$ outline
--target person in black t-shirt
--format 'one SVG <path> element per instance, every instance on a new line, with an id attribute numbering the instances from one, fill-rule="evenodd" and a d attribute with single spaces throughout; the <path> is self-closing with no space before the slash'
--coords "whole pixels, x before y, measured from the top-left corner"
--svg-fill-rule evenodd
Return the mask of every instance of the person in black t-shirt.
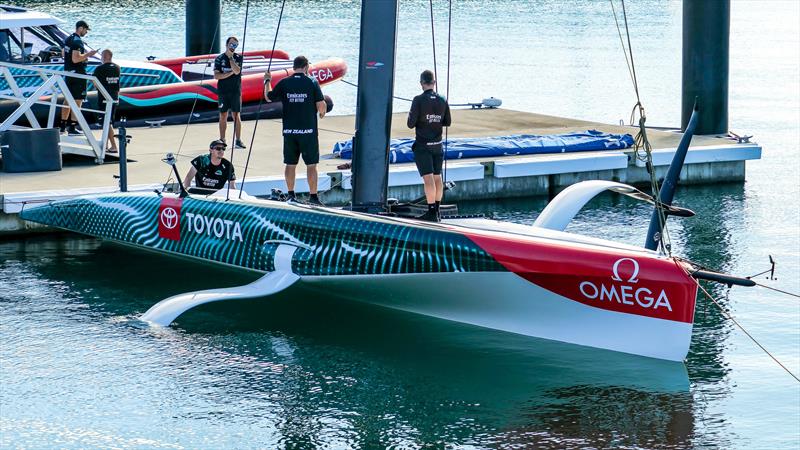
<path id="1" fill-rule="evenodd" d="M 183 186 L 191 193 L 209 195 L 224 187 L 226 181 L 230 181 L 232 189 L 236 189 L 235 176 L 233 165 L 228 160 L 223 157 L 226 146 L 225 142 L 221 140 L 211 141 L 209 154 L 202 155 L 194 158 L 191 162 L 192 167 L 187 174 L 183 182 Z M 195 179 L 195 188 L 190 188 L 192 179 Z"/>
<path id="2" fill-rule="evenodd" d="M 100 83 L 106 90 L 113 101 L 111 111 L 108 140 L 109 146 L 108 153 L 117 153 L 118 151 L 116 142 L 114 138 L 115 131 L 113 127 L 120 87 L 120 79 L 121 71 L 119 66 L 112 61 L 113 53 L 110 49 L 104 49 L 101 54 L 102 64 L 95 69 L 93 73 Z M 106 99 L 98 90 L 98 102 L 97 109 L 103 111 L 106 109 Z"/>
<path id="3" fill-rule="evenodd" d="M 76 23 L 76 28 L 74 33 L 65 39 L 64 44 L 64 71 L 86 75 L 87 60 L 96 54 L 96 49 L 86 52 L 84 44 L 82 40 L 91 28 L 85 21 L 81 20 Z M 75 100 L 76 104 L 80 108 L 83 101 L 86 97 L 87 80 L 79 78 L 69 77 L 65 77 L 65 81 L 70 93 Z M 74 128 L 77 121 L 74 110 L 72 113 L 65 98 L 61 114 L 61 125 L 60 129 L 62 133 L 68 128 L 68 134 L 73 135 L 81 134 Z M 71 117 L 72 121 L 68 121 Z"/>
<path id="4" fill-rule="evenodd" d="M 424 220 L 439 221 L 439 208 L 443 195 L 442 165 L 444 156 L 442 149 L 442 131 L 444 126 L 450 126 L 451 122 L 450 110 L 447 101 L 434 91 L 436 82 L 432 71 L 426 70 L 421 73 L 420 83 L 424 92 L 413 99 L 407 122 L 408 128 L 415 128 L 415 141 L 412 147 L 416 164 L 419 172 L 423 179 L 425 193 L 428 209 L 420 218 Z"/>
<path id="5" fill-rule="evenodd" d="M 246 148 L 241 139 L 241 120 L 240 116 L 241 106 L 241 69 L 243 62 L 243 56 L 233 52 L 238 46 L 238 38 L 231 36 L 226 41 L 226 51 L 215 58 L 214 67 L 214 77 L 217 81 L 217 88 L 219 111 L 219 126 L 220 140 L 225 141 L 225 137 L 227 126 L 228 111 L 231 111 L 233 117 L 235 140 L 233 145 L 237 148 Z"/>
<path id="6" fill-rule="evenodd" d="M 285 179 L 288 191 L 288 200 L 295 200 L 295 189 L 296 167 L 301 155 L 307 167 L 307 177 L 310 193 L 309 204 L 323 205 L 318 198 L 317 185 L 317 164 L 319 160 L 319 148 L 317 124 L 317 113 L 322 119 L 328 109 L 319 85 L 315 79 L 308 76 L 309 62 L 304 56 L 299 56 L 294 59 L 293 66 L 294 73 L 278 82 L 273 90 L 271 86 L 271 76 L 268 72 L 264 74 L 265 90 L 264 94 L 268 102 L 278 100 L 282 101 L 282 114 L 284 146 Z"/>

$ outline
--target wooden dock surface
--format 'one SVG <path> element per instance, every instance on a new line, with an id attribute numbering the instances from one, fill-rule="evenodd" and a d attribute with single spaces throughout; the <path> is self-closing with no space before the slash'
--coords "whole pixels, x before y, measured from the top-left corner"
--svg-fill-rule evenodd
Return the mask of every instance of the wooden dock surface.
<path id="1" fill-rule="evenodd" d="M 131 128 L 128 133 L 133 136 L 128 152 L 128 185 L 164 183 L 170 174 L 170 167 L 160 161 L 168 151 L 178 156 L 178 169 L 181 174 L 186 173 L 191 159 L 208 151 L 208 144 L 218 137 L 218 125 L 214 123 L 156 128 Z M 483 137 L 516 134 L 553 134 L 594 129 L 607 132 L 636 134 L 637 128 L 613 125 L 503 109 L 476 109 L 472 110 L 453 110 L 453 125 L 449 131 L 449 137 Z M 0 173 L 0 194 L 36 191 L 116 186 L 117 181 L 112 177 L 120 172 L 117 163 L 97 164 L 87 163 L 66 163 L 62 171 L 29 173 Z M 248 177 L 279 175 L 283 174 L 281 120 L 259 120 L 248 169 Z M 329 116 L 319 121 L 321 161 L 319 167 L 320 172 L 337 172 L 336 166 L 347 161 L 329 157 L 335 142 L 351 139 L 355 126 L 355 116 Z M 682 136 L 675 132 L 648 130 L 648 135 L 654 148 L 675 148 Z M 392 138 L 413 137 L 413 130 L 406 128 L 406 113 L 394 113 L 392 125 Z M 248 149 L 229 150 L 225 157 L 233 160 L 237 175 L 241 180 Z M 731 140 L 712 136 L 695 136 L 691 147 L 730 144 Z M 249 147 L 256 121 L 243 123 L 243 139 Z M 515 159 L 520 156 L 478 158 L 470 161 Z M 229 122 L 228 129 L 229 137 L 233 125 Z M 297 174 L 304 174 L 304 168 L 300 167 Z M 396 164 L 392 168 L 404 165 Z"/>

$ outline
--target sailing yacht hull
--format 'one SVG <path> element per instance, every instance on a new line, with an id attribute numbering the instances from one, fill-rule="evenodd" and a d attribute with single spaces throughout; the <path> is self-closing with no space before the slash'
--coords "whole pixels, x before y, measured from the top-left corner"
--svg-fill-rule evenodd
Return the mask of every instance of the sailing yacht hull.
<path id="1" fill-rule="evenodd" d="M 299 282 L 330 294 L 390 308 L 526 335 L 663 359 L 680 361 L 687 355 L 691 333 L 697 285 L 680 261 L 608 241 L 590 244 L 568 233 L 538 235 L 534 226 L 529 235 L 363 214 L 340 210 L 262 200 L 246 201 L 171 196 L 152 193 L 132 193 L 81 197 L 26 209 L 20 215 L 24 219 L 143 248 L 268 273 L 283 270 L 299 276 Z M 291 249 L 290 257 L 280 260 L 281 249 Z"/>
<path id="2" fill-rule="evenodd" d="M 318 291 L 321 301 L 326 301 L 333 295 L 340 298 L 517 334 L 673 361 L 682 361 L 686 356 L 691 338 L 692 324 L 666 320 L 634 314 L 625 314 L 585 305 L 529 282 L 516 274 L 508 272 L 420 274 L 373 276 L 302 277 L 302 285 Z"/>

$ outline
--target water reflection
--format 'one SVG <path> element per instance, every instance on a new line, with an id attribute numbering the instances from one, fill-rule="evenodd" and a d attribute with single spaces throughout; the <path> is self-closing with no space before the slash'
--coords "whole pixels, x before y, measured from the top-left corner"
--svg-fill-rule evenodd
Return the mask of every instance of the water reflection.
<path id="1" fill-rule="evenodd" d="M 134 319 L 156 301 L 175 292 L 250 281 L 251 276 L 105 244 L 91 239 L 61 238 L 0 243 L 3 269 L 15 272 L 2 282 L 26 288 L 26 294 L 2 300 L 3 322 L 19 324 L 20 330 L 3 330 L 4 340 L 27 346 L 27 350 L 1 353 L 7 380 L 9 371 L 16 374 L 13 387 L 25 392 L 39 391 L 32 403 L 67 390 L 72 396 L 44 408 L 54 416 L 82 404 L 93 405 L 85 420 L 107 423 L 94 415 L 125 406 L 163 443 L 200 444 L 192 436 L 175 437 L 166 431 L 173 426 L 214 429 L 224 426 L 248 437 L 238 441 L 278 447 L 379 447 L 453 443 L 485 445 L 535 442 L 544 447 L 630 445 L 685 446 L 693 436 L 693 405 L 684 365 L 534 339 L 341 301 L 298 290 L 273 298 L 204 307 L 183 316 L 176 328 L 149 329 Z M 56 374 L 80 370 L 58 389 L 42 388 L 33 371 L 23 368 L 47 354 L 44 345 L 43 339 L 60 355 L 47 363 Z M 3 394 L 4 409 L 12 413 L 26 407 L 21 397 Z M 134 431 L 115 423 L 121 439 Z M 77 428 L 81 419 L 59 419 Z M 31 310 L 47 301 L 47 308 Z"/>

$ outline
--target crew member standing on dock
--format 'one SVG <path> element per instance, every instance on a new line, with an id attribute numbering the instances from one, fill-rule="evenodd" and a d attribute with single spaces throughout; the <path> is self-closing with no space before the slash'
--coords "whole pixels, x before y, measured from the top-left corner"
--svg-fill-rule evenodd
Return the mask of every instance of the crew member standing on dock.
<path id="1" fill-rule="evenodd" d="M 227 125 L 228 110 L 232 113 L 234 122 L 235 148 L 247 148 L 241 140 L 241 120 L 240 116 L 241 106 L 241 70 L 243 63 L 243 56 L 234 52 L 238 45 L 238 38 L 231 36 L 226 41 L 226 51 L 215 58 L 214 67 L 214 78 L 218 80 L 217 85 L 219 112 L 219 130 L 220 140 L 225 141 Z"/>
<path id="2" fill-rule="evenodd" d="M 86 75 L 87 60 L 96 54 L 98 50 L 92 50 L 86 53 L 83 39 L 91 28 L 85 21 L 81 20 L 76 23 L 76 28 L 74 33 L 66 38 L 64 42 L 64 71 Z M 86 97 L 87 84 L 87 80 L 81 78 L 71 77 L 65 77 L 66 84 L 71 95 L 74 99 L 79 109 Z M 74 128 L 77 123 L 76 112 L 71 110 L 65 98 L 63 107 L 61 113 L 61 123 L 60 130 L 62 133 L 66 130 L 69 135 L 78 135 L 81 133 Z"/>
<path id="3" fill-rule="evenodd" d="M 224 187 L 226 181 L 230 181 L 232 189 L 236 189 L 235 176 L 233 165 L 228 160 L 223 157 L 227 146 L 225 142 L 221 140 L 216 140 L 211 142 L 209 149 L 209 154 L 202 155 L 195 158 L 190 162 L 192 166 L 185 178 L 183 182 L 184 188 L 190 193 L 209 195 Z M 195 179 L 195 188 L 190 188 L 192 179 Z"/>
<path id="4" fill-rule="evenodd" d="M 423 179 L 424 188 L 428 209 L 419 219 L 433 221 L 439 222 L 439 209 L 443 194 L 442 168 L 444 155 L 442 149 L 442 127 L 451 125 L 451 118 L 449 106 L 446 100 L 434 91 L 436 82 L 433 72 L 425 69 L 420 76 L 420 83 L 424 92 L 413 99 L 407 122 L 408 128 L 415 128 L 415 141 L 412 147 L 417 168 Z"/>
<path id="5" fill-rule="evenodd" d="M 285 176 L 288 192 L 287 201 L 295 201 L 295 188 L 296 168 L 301 154 L 307 169 L 307 179 L 309 186 L 309 203 L 322 206 L 317 190 L 319 151 L 317 113 L 322 119 L 328 109 L 319 85 L 315 79 L 308 76 L 309 62 L 304 56 L 299 56 L 294 59 L 293 66 L 294 73 L 280 81 L 273 90 L 270 83 L 272 77 L 268 72 L 264 74 L 265 96 L 268 102 L 278 100 L 282 101 Z"/>
<path id="6" fill-rule="evenodd" d="M 113 101 L 111 109 L 111 116 L 109 122 L 109 127 L 108 142 L 109 146 L 108 153 L 118 153 L 117 145 L 114 137 L 115 133 L 113 126 L 115 118 L 117 103 L 120 87 L 120 79 L 121 71 L 119 66 L 112 61 L 113 53 L 110 49 L 104 49 L 101 53 L 102 64 L 94 70 L 94 75 L 109 94 Z M 106 99 L 99 91 L 97 96 L 98 104 L 97 110 L 105 111 L 106 107 Z"/>

